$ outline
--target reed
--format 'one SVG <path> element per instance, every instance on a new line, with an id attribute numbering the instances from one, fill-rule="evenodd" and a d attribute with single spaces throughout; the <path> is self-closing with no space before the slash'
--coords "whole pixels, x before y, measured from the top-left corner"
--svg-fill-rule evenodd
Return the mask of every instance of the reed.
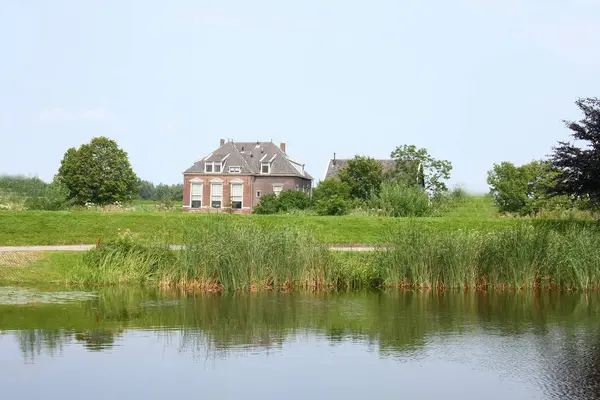
<path id="1" fill-rule="evenodd" d="M 547 224 L 540 223 L 536 225 L 523 224 L 496 231 L 463 230 L 445 231 L 428 228 L 415 224 L 407 224 L 401 229 L 393 229 L 388 232 L 389 247 L 378 254 L 376 264 L 384 286 L 414 287 L 435 289 L 454 288 L 486 289 L 490 287 L 504 289 L 600 289 L 600 233 L 595 226 L 582 227 L 573 225 Z"/>
<path id="2" fill-rule="evenodd" d="M 594 224 L 545 223 L 517 225 L 491 231 L 474 229 L 444 229 L 415 222 L 394 226 L 385 233 L 387 247 L 370 254 L 345 254 L 331 251 L 307 231 L 287 226 L 266 224 L 247 219 L 235 219 L 216 215 L 200 224 L 191 224 L 183 228 L 183 248 L 177 251 L 169 250 L 169 240 L 157 240 L 144 243 L 128 234 L 122 234 L 118 239 L 90 252 L 70 272 L 67 281 L 86 284 L 119 283 L 153 284 L 168 287 L 181 287 L 204 291 L 255 291 L 309 289 L 351 289 L 397 287 L 405 289 L 463 289 L 476 290 L 499 289 L 549 289 L 553 290 L 600 289 L 600 229 Z"/>

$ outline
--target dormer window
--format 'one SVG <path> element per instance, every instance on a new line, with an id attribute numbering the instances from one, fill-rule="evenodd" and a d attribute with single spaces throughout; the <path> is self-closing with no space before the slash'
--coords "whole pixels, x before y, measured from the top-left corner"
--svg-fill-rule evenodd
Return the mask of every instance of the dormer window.
<path id="1" fill-rule="evenodd" d="M 270 172 L 270 163 L 266 162 L 262 162 L 261 165 L 261 174 L 269 174 Z"/>
<path id="2" fill-rule="evenodd" d="M 220 173 L 222 169 L 222 162 L 218 161 L 214 162 L 206 162 L 205 165 L 205 173 L 210 173 L 214 172 L 216 173 Z"/>
<path id="3" fill-rule="evenodd" d="M 229 173 L 241 173 L 241 167 L 239 166 L 230 166 L 229 169 Z"/>

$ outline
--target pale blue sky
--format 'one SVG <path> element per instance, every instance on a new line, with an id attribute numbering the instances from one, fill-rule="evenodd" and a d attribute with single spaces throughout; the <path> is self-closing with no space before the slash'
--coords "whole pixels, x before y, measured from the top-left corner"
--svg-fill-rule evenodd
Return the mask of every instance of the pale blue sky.
<path id="1" fill-rule="evenodd" d="M 217 146 L 220 139 L 286 141 L 289 155 L 303 162 L 317 179 L 322 177 L 328 160 L 335 151 L 340 158 L 361 154 L 384 159 L 397 145 L 412 144 L 427 148 L 434 157 L 451 160 L 454 166 L 451 184 L 461 184 L 470 191 L 487 192 L 486 173 L 493 163 L 505 160 L 522 163 L 547 155 L 557 140 L 567 140 L 569 133 L 560 120 L 580 117 L 574 103 L 577 97 L 600 96 L 600 0 L 501 0 L 375 1 L 324 0 L 312 1 L 162 1 L 4 0 L 0 2 L 0 173 L 33 174 L 49 181 L 56 172 L 64 151 L 102 134 L 116 140 L 127 152 L 137 175 L 153 182 L 180 183 L 183 170 Z"/>

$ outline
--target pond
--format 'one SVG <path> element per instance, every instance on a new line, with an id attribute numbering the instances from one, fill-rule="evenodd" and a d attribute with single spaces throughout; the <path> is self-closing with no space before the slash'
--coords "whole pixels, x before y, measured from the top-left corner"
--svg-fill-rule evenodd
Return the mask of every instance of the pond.
<path id="1" fill-rule="evenodd" d="M 163 399 L 167 398 L 252 399 L 372 398 L 551 399 L 600 399 L 600 334 L 598 294 L 578 293 L 462 293 L 378 292 L 208 295 L 147 289 L 102 288 L 92 291 L 0 287 L 0 386 L 5 399 Z"/>

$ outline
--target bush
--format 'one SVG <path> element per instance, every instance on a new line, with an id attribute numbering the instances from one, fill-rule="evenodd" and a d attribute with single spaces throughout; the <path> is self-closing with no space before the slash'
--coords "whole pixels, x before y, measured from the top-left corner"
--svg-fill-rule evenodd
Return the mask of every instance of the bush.
<path id="1" fill-rule="evenodd" d="M 304 210 L 308 209 L 311 205 L 311 200 L 309 196 L 305 193 L 300 191 L 290 190 L 285 190 L 287 191 L 282 191 L 277 199 L 278 207 L 278 212 L 286 212 L 294 210 Z"/>
<path id="2" fill-rule="evenodd" d="M 303 192 L 292 190 L 281 191 L 278 197 L 274 194 L 267 194 L 262 196 L 259 204 L 254 209 L 255 213 L 260 214 L 275 214 L 281 212 L 288 212 L 296 210 L 305 210 L 311 207 L 311 200 L 309 196 Z"/>
<path id="3" fill-rule="evenodd" d="M 430 214 L 432 207 L 427 193 L 418 187 L 414 186 L 408 186 L 402 183 L 386 182 L 382 185 L 380 194 L 374 197 L 372 201 L 372 207 L 376 209 L 381 209 L 385 215 L 396 217 L 422 217 Z"/>
<path id="4" fill-rule="evenodd" d="M 316 203 L 316 210 L 317 214 L 322 216 L 345 215 L 348 213 L 349 206 L 348 201 L 338 196 L 334 196 L 332 197 L 319 199 Z"/>
<path id="5" fill-rule="evenodd" d="M 277 196 L 274 194 L 266 194 L 261 197 L 259 204 L 255 206 L 254 211 L 257 214 L 277 214 L 279 205 Z"/>
<path id="6" fill-rule="evenodd" d="M 29 197 L 25 200 L 24 207 L 30 210 L 57 211 L 68 209 L 73 203 L 67 199 L 67 190 L 65 186 L 57 182 L 53 182 L 42 189 L 38 196 Z"/>

